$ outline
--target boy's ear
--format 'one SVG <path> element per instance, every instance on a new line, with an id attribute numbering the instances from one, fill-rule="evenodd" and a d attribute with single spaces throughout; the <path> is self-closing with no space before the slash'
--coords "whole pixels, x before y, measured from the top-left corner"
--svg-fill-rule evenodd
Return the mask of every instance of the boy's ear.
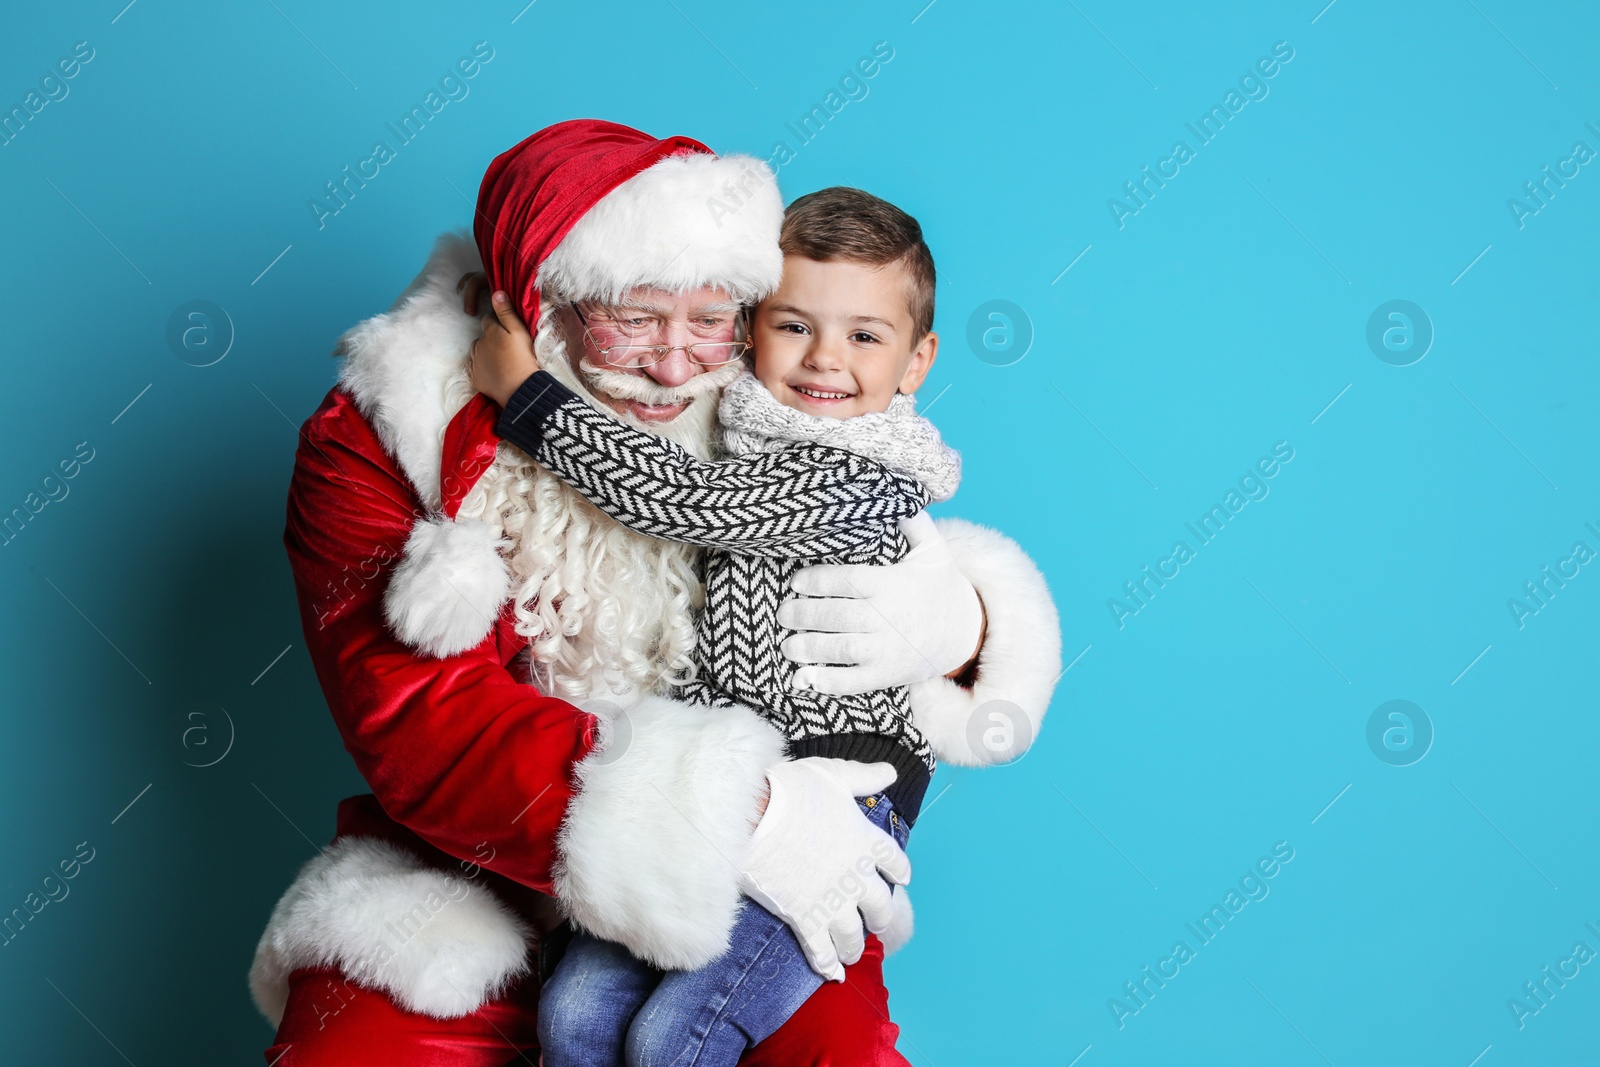
<path id="1" fill-rule="evenodd" d="M 908 394 L 913 393 L 920 388 L 936 359 L 939 341 L 937 333 L 930 331 L 914 349 L 910 361 L 898 387 L 898 392 Z"/>

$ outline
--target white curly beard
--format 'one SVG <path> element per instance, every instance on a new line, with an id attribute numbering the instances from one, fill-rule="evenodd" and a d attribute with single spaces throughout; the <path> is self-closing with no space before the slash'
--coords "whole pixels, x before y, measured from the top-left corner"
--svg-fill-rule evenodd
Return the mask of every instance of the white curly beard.
<path id="1" fill-rule="evenodd" d="M 493 465 L 463 501 L 457 518 L 481 518 L 505 533 L 512 544 L 508 557 L 513 582 L 516 631 L 530 640 L 531 682 L 543 692 L 574 701 L 654 691 L 689 674 L 695 638 L 695 618 L 704 598 L 696 548 L 645 536 L 621 526 L 516 447 L 502 441 Z M 678 443 L 702 459 L 714 455 L 718 438 L 717 403 L 722 387 L 739 375 L 742 362 L 703 372 L 679 388 L 666 387 L 645 377 L 583 367 L 575 373 L 552 315 L 546 315 L 536 331 L 535 348 L 541 366 L 605 414 Z M 681 414 L 667 422 L 643 422 L 619 413 L 600 400 L 596 392 L 651 403 L 690 402 Z M 451 401 L 464 403 L 473 393 L 464 370 L 447 384 Z"/>

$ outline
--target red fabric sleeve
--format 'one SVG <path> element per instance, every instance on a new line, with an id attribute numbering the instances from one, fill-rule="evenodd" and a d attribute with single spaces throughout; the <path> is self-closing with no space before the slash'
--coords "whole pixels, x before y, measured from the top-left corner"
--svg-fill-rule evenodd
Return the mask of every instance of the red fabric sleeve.
<path id="1" fill-rule="evenodd" d="M 550 891 L 558 831 L 573 793 L 572 767 L 593 747 L 595 719 L 564 701 L 542 695 L 505 669 L 515 647 L 504 624 L 472 650 L 444 659 L 432 659 L 398 642 L 383 619 L 383 591 L 423 505 L 349 395 L 335 387 L 303 427 L 289 494 L 285 538 L 310 656 L 346 748 L 387 814 L 438 848 L 545 893 Z"/>

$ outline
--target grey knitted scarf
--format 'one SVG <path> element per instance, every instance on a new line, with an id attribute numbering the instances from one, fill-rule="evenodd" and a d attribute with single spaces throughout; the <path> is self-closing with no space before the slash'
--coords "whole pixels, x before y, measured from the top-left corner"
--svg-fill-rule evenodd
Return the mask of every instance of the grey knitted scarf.
<path id="1" fill-rule="evenodd" d="M 724 429 L 724 444 L 730 453 L 741 454 L 782 449 L 797 443 L 813 443 L 846 450 L 920 480 L 934 501 L 944 501 L 955 493 L 960 477 L 960 455 L 944 443 L 933 423 L 916 414 L 914 397 L 896 393 L 886 411 L 839 419 L 816 416 L 782 405 L 748 369 L 723 390 L 718 413 Z"/>

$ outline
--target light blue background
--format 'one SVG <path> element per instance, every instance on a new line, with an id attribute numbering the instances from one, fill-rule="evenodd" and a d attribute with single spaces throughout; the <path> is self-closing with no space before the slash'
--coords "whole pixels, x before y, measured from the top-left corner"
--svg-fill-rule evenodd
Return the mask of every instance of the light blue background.
<path id="1" fill-rule="evenodd" d="M 1594 315 L 1600 168 L 1590 164 L 1519 230 L 1506 202 L 1580 140 L 1600 150 L 1599 16 L 1583 4 L 1309 2 L 989 5 L 960 0 L 773 6 L 690 0 L 625 5 L 513 0 L 455 14 L 432 4 L 106 2 L 13 9 L 0 42 L 0 103 L 8 110 L 80 39 L 96 56 L 0 155 L 5 238 L 2 510 L 16 507 L 83 440 L 95 457 L 0 553 L 7 708 L 0 816 L 0 912 L 16 907 L 83 840 L 96 857 L 0 956 L 0 1046 L 15 1063 L 255 1063 L 272 1034 L 248 1002 L 244 972 L 271 903 L 331 829 L 336 799 L 364 788 L 339 743 L 305 654 L 279 536 L 296 429 L 332 383 L 334 338 L 394 299 L 441 230 L 467 223 L 480 174 L 493 156 L 543 124 L 590 114 L 768 157 L 778 139 L 799 150 L 779 175 L 788 198 L 830 184 L 863 185 L 920 217 L 939 263 L 941 355 L 923 399 L 968 463 L 963 492 L 943 509 L 1009 531 L 1039 560 L 1057 594 L 1070 667 L 1037 747 L 1011 769 L 942 772 L 912 845 L 919 935 L 888 967 L 903 1051 L 920 1067 L 999 1063 L 1541 1064 L 1598 1062 L 1600 965 L 1586 967 L 1519 1031 L 1506 1002 L 1600 925 L 1595 786 L 1600 566 L 1590 564 L 1519 630 L 1506 603 L 1579 540 L 1600 551 Z M 307 204 L 481 39 L 496 50 L 478 78 L 320 231 Z M 1107 1001 L 1157 959 L 1278 840 L 1296 850 L 1269 888 L 1119 1030 Z M 1280 440 L 1295 459 L 1121 630 L 1106 604 Z M 1294 59 L 1121 230 L 1105 202 L 1170 146 L 1280 40 Z M 1392 298 L 1417 302 L 1437 332 L 1426 358 L 1405 368 L 1379 361 L 1364 340 L 1368 315 Z M 224 307 L 237 333 L 226 359 L 201 369 L 179 360 L 164 339 L 172 310 L 196 298 Z M 1367 717 L 1391 698 L 1421 705 L 1437 735 L 1420 763 L 1388 766 L 1366 744 Z M 968 318 L 996 298 L 1024 308 L 1034 339 L 1020 363 L 995 367 L 967 346 Z M 808 146 L 786 129 L 881 40 L 895 56 Z"/>

